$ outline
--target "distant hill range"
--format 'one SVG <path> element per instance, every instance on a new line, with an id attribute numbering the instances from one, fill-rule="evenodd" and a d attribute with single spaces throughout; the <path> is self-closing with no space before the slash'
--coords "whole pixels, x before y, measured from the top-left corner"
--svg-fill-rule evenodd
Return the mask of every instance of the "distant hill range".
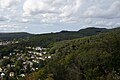
<path id="1" fill-rule="evenodd" d="M 0 40 L 10 40 L 17 39 L 24 38 L 32 36 L 33 35 L 25 32 L 17 32 L 15 33 L 0 33 Z"/>
<path id="2" fill-rule="evenodd" d="M 28 79 L 36 80 L 40 79 L 45 80 L 120 80 L 120 64 L 119 66 L 120 60 L 120 28 L 112 29 L 111 30 L 105 29 L 87 28 L 88 29 L 84 29 L 77 32 L 78 33 L 83 36 L 93 35 L 93 36 L 92 36 L 70 40 L 61 41 L 53 44 L 48 53 L 52 55 L 52 59 L 48 59 L 45 63 L 46 63 L 44 67 L 40 68 L 39 71 L 34 72 L 27 76 Z M 62 33 L 68 33 L 67 31 L 63 31 Z M 98 34 L 102 32 L 107 32 L 106 33 Z M 52 78 L 47 76 L 51 76 L 52 74 Z M 94 34 L 97 34 L 99 35 L 94 35 Z M 105 31 L 110 31 L 108 32 Z M 66 38 L 68 37 L 67 35 Z M 43 77 L 44 76 L 46 77 Z"/>
<path id="3" fill-rule="evenodd" d="M 111 29 L 101 28 L 89 27 L 89 28 L 78 30 L 80 31 L 64 31 L 64 30 L 60 32 L 53 33 L 39 34 L 30 34 L 25 32 L 13 33 L 0 33 L 0 40 L 10 40 L 24 38 L 29 37 L 29 39 L 25 41 L 25 44 L 29 46 L 40 46 L 45 47 L 52 43 L 66 40 L 70 40 L 83 37 L 89 36 L 96 35 L 100 33 L 108 32 L 109 31 L 113 30 L 115 29 Z"/>
<path id="4" fill-rule="evenodd" d="M 50 47 L 53 43 L 66 40 L 70 40 L 78 38 L 82 38 L 83 37 L 95 35 L 106 32 L 110 31 L 112 29 L 101 28 L 89 27 L 91 28 L 82 29 L 78 31 L 64 31 L 53 33 L 41 34 L 37 34 L 31 37 L 27 40 L 21 43 L 28 45 L 29 46 L 37 46 L 46 47 Z"/>

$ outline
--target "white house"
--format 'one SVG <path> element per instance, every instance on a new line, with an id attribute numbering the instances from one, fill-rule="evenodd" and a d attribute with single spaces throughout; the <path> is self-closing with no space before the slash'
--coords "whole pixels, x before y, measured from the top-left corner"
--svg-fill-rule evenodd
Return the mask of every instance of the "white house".
<path id="1" fill-rule="evenodd" d="M 4 69 L 0 68 L 0 72 L 4 71 L 2 70 Z"/>
<path id="2" fill-rule="evenodd" d="M 14 72 L 10 72 L 9 75 L 10 77 L 14 77 L 15 73 L 14 75 Z"/>

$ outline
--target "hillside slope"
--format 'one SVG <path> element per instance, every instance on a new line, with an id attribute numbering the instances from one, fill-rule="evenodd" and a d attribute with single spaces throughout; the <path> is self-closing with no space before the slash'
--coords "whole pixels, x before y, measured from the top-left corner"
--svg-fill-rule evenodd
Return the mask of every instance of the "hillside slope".
<path id="1" fill-rule="evenodd" d="M 120 60 L 120 29 L 116 30 L 114 30 L 110 32 L 94 36 L 88 37 L 72 40 L 59 42 L 54 44 L 49 53 L 52 55 L 52 59 L 50 59 L 47 61 L 45 66 L 37 72 L 35 72 L 26 77 L 26 79 L 31 78 L 29 79 L 36 80 L 40 79 L 43 80 L 119 80 L 120 78 L 120 64 L 119 66 Z"/>
<path id="2" fill-rule="evenodd" d="M 41 34 L 36 35 L 30 38 L 29 39 L 26 43 L 26 45 L 38 46 L 47 47 L 48 47 L 48 45 L 52 44 L 52 43 L 61 41 L 74 39 L 83 37 L 88 36 L 97 35 L 97 34 L 106 32 L 111 31 L 109 29 L 101 28 L 96 28 L 90 27 L 92 28 L 88 28 L 77 31 L 63 31 L 55 33 Z"/>
<path id="3" fill-rule="evenodd" d="M 6 55 L 10 53 L 8 52 L 11 52 L 15 49 L 22 49 L 24 50 L 26 46 L 32 46 L 37 47 L 35 46 L 47 47 L 51 47 L 51 46 L 54 42 L 58 42 L 61 41 L 74 39 L 83 37 L 87 36 L 94 35 L 101 33 L 110 31 L 109 29 L 101 28 L 96 28 L 90 27 L 92 28 L 88 28 L 77 31 L 63 31 L 55 33 L 41 34 L 31 34 L 23 32 L 19 33 L 0 33 L 0 40 L 9 40 L 7 41 L 17 39 L 19 40 L 19 43 L 18 44 L 14 44 L 13 46 L 13 44 L 4 46 L 0 46 L 0 54 L 2 55 Z"/>
<path id="4" fill-rule="evenodd" d="M 23 32 L 20 32 L 16 33 L 0 33 L 0 40 L 11 40 L 15 39 L 24 38 L 32 36 L 32 34 L 27 33 Z"/>

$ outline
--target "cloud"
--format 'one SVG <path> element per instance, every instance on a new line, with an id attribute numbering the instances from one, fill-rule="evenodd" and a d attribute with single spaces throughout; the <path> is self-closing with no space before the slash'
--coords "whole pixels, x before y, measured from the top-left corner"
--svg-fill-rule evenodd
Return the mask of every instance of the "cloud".
<path id="1" fill-rule="evenodd" d="M 17 27 L 19 26 L 13 25 L 11 25 L 3 24 L 1 25 L 0 26 L 0 31 L 14 31 L 19 28 Z"/>
<path id="2" fill-rule="evenodd" d="M 56 23 L 60 22 L 58 23 L 65 22 L 66 24 L 67 20 L 69 22 L 76 22 L 72 19 L 74 16 L 78 16 L 75 14 L 78 14 L 80 10 L 81 6 L 83 2 L 83 0 L 73 0 L 75 1 L 71 0 L 53 0 L 55 1 L 51 0 L 26 0 L 23 5 L 23 12 L 24 10 L 23 16 L 26 17 L 26 16 L 31 17 L 36 20 L 40 21 L 42 24 L 42 22 L 45 23 Z M 39 20 L 38 19 L 39 17 Z"/>
<path id="3" fill-rule="evenodd" d="M 18 20 L 19 20 L 21 11 L 19 3 L 22 1 L 20 0 L 0 0 L 0 21 L 2 21 L 2 23 L 7 22 L 5 21 L 9 22 L 13 22 L 12 21 L 16 22 Z M 18 14 L 19 14 L 19 15 L 18 16 Z M 16 20 L 16 19 L 17 19 L 17 20 Z"/>
<path id="4" fill-rule="evenodd" d="M 49 4 L 49 1 L 46 0 L 46 2 L 42 0 L 34 0 L 36 1 L 32 0 L 26 0 L 23 6 L 24 14 L 25 15 L 35 15 L 41 13 L 56 13 L 58 12 L 54 10 L 56 9 Z"/>
<path id="5" fill-rule="evenodd" d="M 62 24 L 64 24 L 64 27 L 67 27 L 67 25 L 73 25 L 77 24 L 80 28 L 83 26 L 109 26 L 118 26 L 120 25 L 119 20 L 120 22 L 120 0 L 0 0 L 0 25 L 2 22 L 1 29 L 2 31 L 2 29 L 10 30 L 9 26 L 10 27 L 11 25 L 11 30 L 12 29 L 14 29 L 12 26 L 15 27 L 13 24 L 18 24 L 16 27 L 15 30 L 23 28 L 24 29 L 22 26 L 27 25 L 28 26 L 33 29 L 34 29 L 33 25 L 43 26 L 43 24 L 48 24 L 52 24 L 52 26 L 56 26 Z M 17 28 L 18 25 L 19 28 Z M 11 24 L 9 25 L 7 24 Z M 19 26 L 20 24 L 21 26 Z M 46 26 L 48 25 L 44 25 Z M 7 28 L 8 26 L 8 29 Z"/>
<path id="6" fill-rule="evenodd" d="M 23 31 L 28 27 L 22 27 L 24 26 L 21 27 L 20 25 L 12 24 L 0 24 L 0 31 L 6 32 L 7 31 L 11 32 L 16 31 L 14 32 L 19 31 Z"/>
<path id="7" fill-rule="evenodd" d="M 8 8 L 13 7 L 11 6 L 18 4 L 16 3 L 20 2 L 20 0 L 0 0 L 0 8 Z"/>
<path id="8" fill-rule="evenodd" d="M 0 15 L 0 21 L 4 21 L 8 20 L 8 18 Z"/>
<path id="9" fill-rule="evenodd" d="M 30 21 L 28 19 L 24 19 L 24 17 L 21 21 L 22 23 L 26 23 Z"/>
<path id="10" fill-rule="evenodd" d="M 55 14 L 59 14 L 61 16 L 67 16 L 72 15 L 72 14 L 77 12 L 81 5 L 82 1 L 83 0 L 73 0 L 75 1 L 69 0 L 53 0 L 55 1 L 51 0 L 34 0 L 36 1 L 32 0 L 26 0 L 23 6 L 24 14 L 25 15 L 29 15 L 44 14 L 48 13 L 52 14 L 50 13 Z"/>
<path id="11" fill-rule="evenodd" d="M 83 0 L 74 0 L 74 1 L 72 1 L 72 3 L 71 2 L 68 2 L 69 3 L 63 6 L 61 9 L 61 13 L 60 16 L 64 16 L 65 18 L 66 16 L 72 16 L 72 15 L 76 15 L 78 12 L 80 10 L 81 4 L 83 3 Z M 70 3 L 71 3 L 71 4 Z"/>
<path id="12" fill-rule="evenodd" d="M 120 17 L 120 1 L 118 0 L 116 1 L 114 1 L 107 9 L 105 8 L 101 8 L 102 4 L 101 6 L 95 5 L 93 5 L 87 8 L 87 9 L 84 13 L 84 17 L 88 17 L 97 18 L 116 18 Z"/>

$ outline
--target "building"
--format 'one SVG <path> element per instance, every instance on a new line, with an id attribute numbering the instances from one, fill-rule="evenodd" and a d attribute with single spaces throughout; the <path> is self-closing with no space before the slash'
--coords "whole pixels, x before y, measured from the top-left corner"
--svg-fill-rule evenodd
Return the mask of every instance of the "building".
<path id="1" fill-rule="evenodd" d="M 10 77 L 14 77 L 15 75 L 15 73 L 14 72 L 10 72 L 9 75 Z"/>
<path id="2" fill-rule="evenodd" d="M 3 70 L 2 67 L 1 69 L 0 67 L 0 74 Z"/>

